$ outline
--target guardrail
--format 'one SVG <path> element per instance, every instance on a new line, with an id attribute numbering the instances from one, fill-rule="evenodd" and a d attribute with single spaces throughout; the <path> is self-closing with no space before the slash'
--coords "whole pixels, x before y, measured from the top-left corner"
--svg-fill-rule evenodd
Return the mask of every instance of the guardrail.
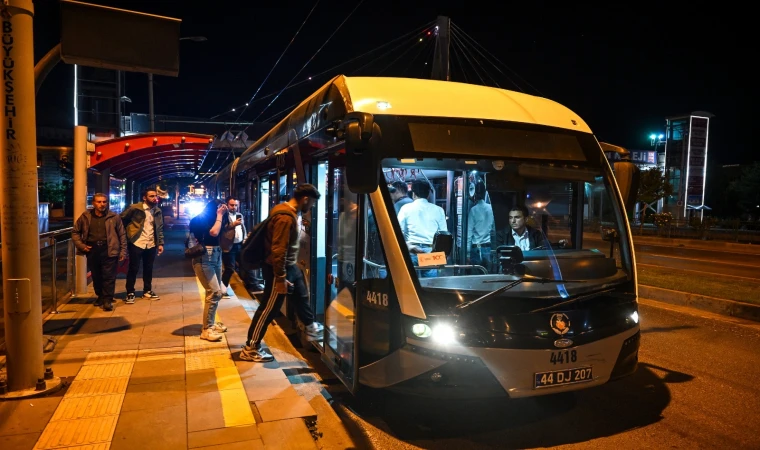
<path id="1" fill-rule="evenodd" d="M 40 264 L 42 314 L 58 313 L 58 304 L 72 294 L 74 285 L 74 247 L 70 237 L 73 230 L 71 227 L 40 234 L 40 252 L 39 256 Z M 0 277 L 0 348 L 4 343 L 4 310 L 2 284 L 2 277 Z M 0 261 L 0 271 L 2 268 L 2 261 Z"/>

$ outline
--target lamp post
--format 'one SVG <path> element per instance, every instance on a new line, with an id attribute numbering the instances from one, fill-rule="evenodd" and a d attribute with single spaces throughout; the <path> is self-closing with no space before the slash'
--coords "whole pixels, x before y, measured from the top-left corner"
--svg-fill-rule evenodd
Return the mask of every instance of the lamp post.
<path id="1" fill-rule="evenodd" d="M 150 131 L 151 133 L 155 131 L 155 120 L 153 96 L 153 74 L 149 72 L 148 77 L 148 84 L 149 106 L 149 111 Z M 184 41 L 182 40 L 197 42 L 204 42 L 208 40 L 205 36 L 191 36 L 187 37 L 183 37 L 179 38 L 179 41 Z"/>

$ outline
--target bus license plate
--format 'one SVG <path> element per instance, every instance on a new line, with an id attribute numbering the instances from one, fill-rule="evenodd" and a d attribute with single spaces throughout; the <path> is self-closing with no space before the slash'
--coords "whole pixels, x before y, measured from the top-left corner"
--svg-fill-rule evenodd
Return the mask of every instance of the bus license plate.
<path id="1" fill-rule="evenodd" d="M 591 367 L 581 367 L 577 368 L 547 372 L 535 373 L 535 388 L 540 388 L 571 384 L 592 381 L 593 379 Z"/>

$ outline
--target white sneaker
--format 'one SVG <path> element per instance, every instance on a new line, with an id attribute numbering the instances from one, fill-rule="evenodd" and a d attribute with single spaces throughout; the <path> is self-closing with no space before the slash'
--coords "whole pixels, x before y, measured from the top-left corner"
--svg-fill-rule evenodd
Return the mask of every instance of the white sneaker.
<path id="1" fill-rule="evenodd" d="M 324 329 L 323 325 L 317 322 L 314 322 L 310 325 L 305 327 L 305 330 L 308 340 L 317 340 L 322 338 L 323 333 Z"/>
<path id="2" fill-rule="evenodd" d="M 216 333 L 223 333 L 227 331 L 229 329 L 221 322 L 217 322 L 211 327 L 210 328 Z"/>
<path id="3" fill-rule="evenodd" d="M 209 341 L 219 341 L 221 340 L 223 336 L 222 335 L 217 333 L 213 328 L 207 328 L 202 331 L 200 338 L 201 339 Z"/>

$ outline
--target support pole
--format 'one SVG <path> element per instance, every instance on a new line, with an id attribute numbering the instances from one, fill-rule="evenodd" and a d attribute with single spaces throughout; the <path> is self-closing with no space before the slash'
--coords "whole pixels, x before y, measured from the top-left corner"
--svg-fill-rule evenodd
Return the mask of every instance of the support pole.
<path id="1" fill-rule="evenodd" d="M 5 333 L 7 352 L 7 388 L 11 391 L 33 390 L 40 379 L 44 380 L 41 305 L 41 282 L 39 256 L 38 191 L 36 159 L 35 87 L 33 51 L 33 0 L 11 0 L 0 7 L 2 18 L 3 64 L 3 87 L 1 97 L 3 112 L 0 131 L 0 205 Z"/>
<path id="2" fill-rule="evenodd" d="M 74 218 L 75 222 L 86 210 L 87 184 L 87 140 L 88 130 L 86 126 L 74 126 L 74 159 L 73 163 L 74 179 L 74 191 L 73 200 Z M 79 297 L 87 294 L 87 267 L 86 256 L 77 255 L 75 258 L 76 263 L 75 272 L 75 288 L 74 295 Z"/>
<path id="3" fill-rule="evenodd" d="M 154 113 L 153 90 L 153 74 L 149 72 L 148 77 L 149 101 L 149 111 L 150 127 L 150 131 L 152 134 L 155 130 L 155 117 Z"/>
<path id="4" fill-rule="evenodd" d="M 450 66 L 449 62 L 450 40 L 450 18 L 443 16 L 438 16 L 436 24 L 436 40 L 431 78 L 437 80 L 450 81 Z"/>

